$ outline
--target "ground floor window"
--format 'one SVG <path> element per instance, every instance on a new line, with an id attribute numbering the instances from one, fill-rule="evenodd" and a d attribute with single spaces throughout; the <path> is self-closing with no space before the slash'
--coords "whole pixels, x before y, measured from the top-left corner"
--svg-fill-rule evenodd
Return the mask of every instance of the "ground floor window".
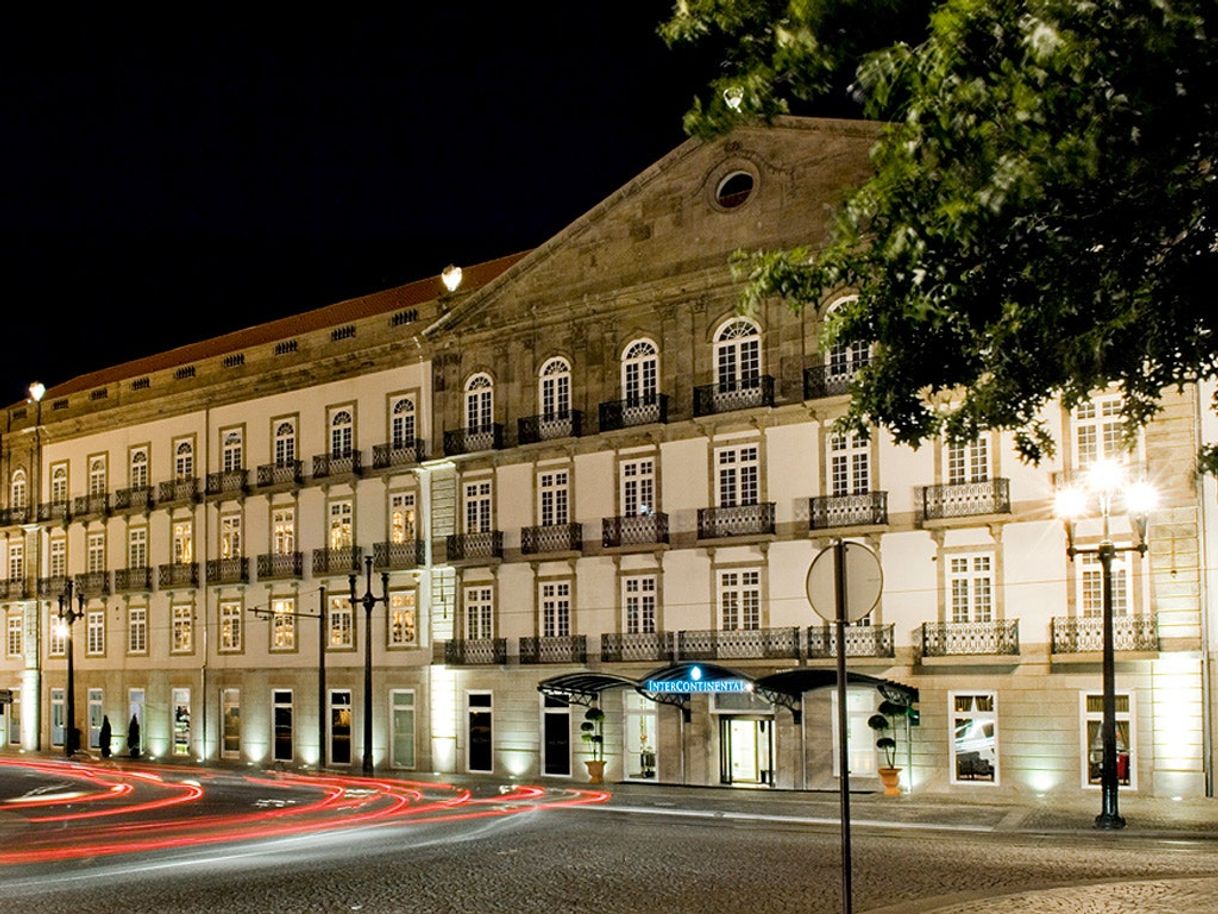
<path id="1" fill-rule="evenodd" d="M 190 689 L 185 687 L 172 689 L 173 723 L 173 755 L 179 757 L 188 756 L 190 752 L 191 734 L 191 694 Z"/>
<path id="2" fill-rule="evenodd" d="M 142 750 L 142 737 L 140 729 L 144 721 L 145 690 L 141 688 L 133 688 L 129 690 L 128 745 L 132 757 L 138 757 Z"/>
<path id="3" fill-rule="evenodd" d="M 467 769 L 472 772 L 484 772 L 489 773 L 493 771 L 493 705 L 491 692 L 468 692 L 467 700 Z"/>
<path id="4" fill-rule="evenodd" d="M 65 736 L 65 690 L 61 688 L 51 688 L 50 693 L 51 715 L 51 746 L 56 747 L 63 747 Z"/>
<path id="5" fill-rule="evenodd" d="M 352 693 L 348 690 L 332 690 L 329 695 L 330 713 L 330 764 L 335 765 L 350 765 L 352 756 Z M 372 713 L 370 708 L 364 708 L 364 714 Z"/>
<path id="6" fill-rule="evenodd" d="M 657 770 L 658 721 L 656 703 L 636 692 L 627 692 L 624 697 L 624 752 L 623 767 L 627 779 L 655 779 Z"/>
<path id="7" fill-rule="evenodd" d="M 853 776 L 878 777 L 878 754 L 875 745 L 877 735 L 869 726 L 868 721 L 876 711 L 878 694 L 874 688 L 847 688 L 847 745 L 849 774 Z M 831 728 L 833 752 L 833 777 L 840 777 L 840 729 L 838 721 L 839 696 L 836 690 L 831 693 L 830 705 L 831 711 Z"/>
<path id="8" fill-rule="evenodd" d="M 226 758 L 238 758 L 240 754 L 240 724 L 241 720 L 240 703 L 240 691 L 236 688 L 224 688 L 221 693 L 222 723 L 222 755 Z"/>
<path id="9" fill-rule="evenodd" d="M 89 746 L 94 749 L 101 749 L 101 732 L 103 716 L 103 690 L 99 688 L 90 688 L 87 693 L 88 711 Z"/>
<path id="10" fill-rule="evenodd" d="M 1081 696 L 1082 714 L 1082 754 L 1084 761 L 1084 785 L 1100 785 L 1102 776 L 1103 750 L 1102 726 L 1103 710 L 1103 693 L 1083 692 Z M 1117 780 L 1120 785 L 1133 788 L 1135 776 L 1133 726 L 1133 696 L 1129 693 L 1116 693 L 1115 699 L 1116 770 Z"/>
<path id="11" fill-rule="evenodd" d="M 542 698 L 543 706 L 542 722 L 543 738 L 543 773 L 550 776 L 571 776 L 571 739 L 570 706 L 568 701 L 562 698 L 546 695 Z"/>
<path id="12" fill-rule="evenodd" d="M 949 694 L 949 711 L 952 724 L 952 782 L 959 783 L 987 782 L 998 783 L 998 732 L 996 692 L 954 692 Z"/>
<path id="13" fill-rule="evenodd" d="M 394 767 L 412 769 L 416 767 L 415 711 L 415 694 L 413 690 L 395 689 L 390 692 L 391 720 L 391 763 Z"/>
<path id="14" fill-rule="evenodd" d="M 291 762 L 293 757 L 293 698 L 291 690 L 276 689 L 272 694 L 273 761 L 282 762 Z"/>
<path id="15" fill-rule="evenodd" d="M 12 702 L 7 706 L 8 716 L 8 729 L 7 738 L 10 745 L 20 745 L 21 740 L 20 725 L 21 694 L 19 689 L 12 689 Z"/>

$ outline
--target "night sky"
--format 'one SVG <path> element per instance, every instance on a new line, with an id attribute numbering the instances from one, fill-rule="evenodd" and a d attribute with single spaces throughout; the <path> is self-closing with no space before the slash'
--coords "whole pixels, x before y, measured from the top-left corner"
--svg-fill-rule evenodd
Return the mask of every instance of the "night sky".
<path id="1" fill-rule="evenodd" d="M 671 7 L 668 2 L 478 3 L 476 12 L 438 12 L 421 3 L 400 14 L 310 18 L 301 6 L 283 7 L 282 16 L 201 6 L 167 7 L 155 19 L 105 5 L 83 13 L 59 7 L 39 19 L 8 19 L 0 43 L 3 264 L 7 339 L 0 371 L 0 403 L 18 402 L 32 378 L 51 385 L 97 368 L 437 273 L 448 263 L 468 264 L 537 246 L 684 140 L 681 115 L 716 70 L 710 51 L 667 48 L 654 32 Z"/>

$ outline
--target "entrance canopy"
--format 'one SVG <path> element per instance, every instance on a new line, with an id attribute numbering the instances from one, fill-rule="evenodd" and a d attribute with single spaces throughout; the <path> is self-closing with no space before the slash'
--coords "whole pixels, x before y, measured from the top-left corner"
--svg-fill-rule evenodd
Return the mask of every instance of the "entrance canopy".
<path id="1" fill-rule="evenodd" d="M 563 699 L 573 704 L 591 706 L 595 704 L 602 692 L 608 689 L 626 687 L 637 688 L 638 683 L 630 678 L 610 673 L 586 671 L 559 675 L 543 681 L 538 686 L 538 690 L 546 696 Z"/>

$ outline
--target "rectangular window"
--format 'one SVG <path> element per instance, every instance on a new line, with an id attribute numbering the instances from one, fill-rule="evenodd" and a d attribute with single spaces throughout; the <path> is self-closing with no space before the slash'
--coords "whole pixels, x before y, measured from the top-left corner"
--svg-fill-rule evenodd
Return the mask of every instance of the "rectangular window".
<path id="1" fill-rule="evenodd" d="M 274 509 L 272 513 L 272 524 L 273 552 L 277 555 L 288 555 L 295 552 L 295 507 L 280 507 Z"/>
<path id="2" fill-rule="evenodd" d="M 623 578 L 624 631 L 628 633 L 654 633 L 656 629 L 656 575 L 639 575 Z"/>
<path id="3" fill-rule="evenodd" d="M 756 569 L 722 570 L 718 574 L 719 591 L 718 595 L 722 630 L 755 630 L 760 628 L 760 610 L 761 600 L 760 571 Z"/>
<path id="4" fill-rule="evenodd" d="M 220 559 L 233 559 L 242 557 L 242 519 L 240 514 L 229 514 L 220 518 Z"/>
<path id="5" fill-rule="evenodd" d="M 10 745 L 17 746 L 21 744 L 21 690 L 15 687 L 12 691 L 12 700 L 8 708 L 8 727 L 7 740 Z M 1 739 L 4 734 L 0 734 Z"/>
<path id="6" fill-rule="evenodd" d="M 99 573 L 106 570 L 106 540 L 104 532 L 93 532 L 88 535 L 87 542 L 87 572 L 92 573 Z"/>
<path id="7" fill-rule="evenodd" d="M 105 610 L 89 610 L 86 617 L 87 645 L 87 654 L 91 656 L 100 656 L 105 654 Z"/>
<path id="8" fill-rule="evenodd" d="M 294 598 L 288 597 L 278 597 L 271 600 L 271 651 L 288 651 L 295 650 L 296 644 L 296 629 L 295 606 Z"/>
<path id="9" fill-rule="evenodd" d="M 948 698 L 953 737 L 952 746 L 952 783 L 966 783 L 979 782 L 998 783 L 997 724 L 997 705 L 995 692 L 961 693 L 951 692 Z"/>
<path id="10" fill-rule="evenodd" d="M 407 647 L 415 645 L 417 637 L 416 594 L 415 590 L 400 590 L 391 592 L 389 608 L 388 647 Z"/>
<path id="11" fill-rule="evenodd" d="M 830 472 L 830 495 L 841 496 L 855 494 L 867 494 L 870 490 L 870 457 L 869 442 L 860 439 L 853 433 L 842 435 L 830 435 L 829 440 Z"/>
<path id="12" fill-rule="evenodd" d="M 1095 786 L 1101 784 L 1103 759 L 1103 739 L 1102 734 L 1103 694 L 1083 692 L 1081 696 L 1082 708 L 1082 757 L 1084 761 L 1083 782 L 1085 786 Z M 1132 788 L 1136 787 L 1135 781 L 1133 715 L 1133 696 L 1129 693 L 1116 693 L 1115 697 L 1116 772 L 1118 784 Z"/>
<path id="13" fill-rule="evenodd" d="M 243 459 L 243 432 L 239 429 L 234 429 L 221 433 L 222 447 L 222 468 L 224 472 L 233 472 L 241 470 L 244 466 Z"/>
<path id="14" fill-rule="evenodd" d="M 128 530 L 128 568 L 135 569 L 147 567 L 148 558 L 147 545 L 147 527 L 135 527 Z"/>
<path id="15" fill-rule="evenodd" d="M 194 478 L 193 442 L 187 439 L 173 441 L 175 477 L 176 481 L 187 481 Z"/>
<path id="16" fill-rule="evenodd" d="M 539 524 L 545 526 L 567 524 L 569 520 L 569 472 L 565 470 L 541 472 L 538 479 L 539 503 Z"/>
<path id="17" fill-rule="evenodd" d="M 482 533 L 491 531 L 492 489 L 490 479 L 474 482 L 466 483 L 463 487 L 465 511 L 465 533 Z"/>
<path id="18" fill-rule="evenodd" d="M 68 497 L 68 468 L 66 464 L 60 464 L 52 466 L 50 492 L 52 504 L 65 504 Z"/>
<path id="19" fill-rule="evenodd" d="M 413 690 L 395 689 L 390 692 L 390 706 L 392 710 L 391 725 L 391 765 L 396 768 L 412 769 L 416 767 L 415 740 L 415 694 Z"/>
<path id="20" fill-rule="evenodd" d="M 275 689 L 272 694 L 273 714 L 272 718 L 273 734 L 273 761 L 290 762 L 293 758 L 293 698 L 291 689 Z"/>
<path id="21" fill-rule="evenodd" d="M 988 440 L 984 435 L 964 444 L 949 444 L 947 448 L 947 484 L 957 484 L 988 481 L 990 477 L 990 469 Z"/>
<path id="22" fill-rule="evenodd" d="M 655 466 L 655 458 L 647 458 L 625 461 L 619 465 L 620 491 L 622 516 L 650 515 L 656 511 Z"/>
<path id="23" fill-rule="evenodd" d="M 101 749 L 101 744 L 100 738 L 103 716 L 103 707 L 104 703 L 103 690 L 99 688 L 89 688 L 87 694 L 87 710 L 89 745 L 92 749 Z"/>
<path id="24" fill-rule="evenodd" d="M 142 489 L 148 487 L 149 475 L 149 465 L 148 448 L 141 447 L 133 449 L 129 452 L 129 486 L 133 489 Z"/>
<path id="25" fill-rule="evenodd" d="M 128 654 L 145 654 L 147 650 L 147 608 L 142 606 L 131 606 L 128 610 Z"/>
<path id="26" fill-rule="evenodd" d="M 172 607 L 172 653 L 189 653 L 193 651 L 193 604 L 179 604 Z"/>
<path id="27" fill-rule="evenodd" d="M 328 634 L 328 647 L 332 649 L 351 649 L 355 647 L 353 626 L 354 618 L 352 605 L 347 597 L 331 597 L 329 601 Z"/>
<path id="28" fill-rule="evenodd" d="M 21 657 L 24 652 L 24 636 L 23 615 L 20 610 L 10 610 L 7 616 L 7 628 L 6 651 L 8 657 Z"/>
<path id="29" fill-rule="evenodd" d="M 64 747 L 65 731 L 65 689 L 56 687 L 50 690 L 51 716 L 51 747 Z"/>
<path id="30" fill-rule="evenodd" d="M 1074 436 L 1076 467 L 1084 470 L 1099 459 L 1107 459 L 1123 463 L 1128 461 L 1131 455 L 1124 441 L 1121 415 L 1122 400 L 1119 394 L 1097 396 L 1078 404 L 1073 411 L 1072 420 Z"/>
<path id="31" fill-rule="evenodd" d="M 188 564 L 193 562 L 193 522 L 189 520 L 180 520 L 172 523 L 172 552 L 174 564 Z"/>
<path id="32" fill-rule="evenodd" d="M 571 633 L 570 619 L 571 613 L 571 602 L 570 598 L 571 586 L 569 582 L 553 582 L 541 584 L 542 636 L 547 637 L 568 637 Z"/>
<path id="33" fill-rule="evenodd" d="M 97 456 L 90 459 L 89 464 L 89 471 L 88 494 L 92 496 L 101 496 L 106 494 L 107 488 L 107 462 L 105 456 Z"/>
<path id="34" fill-rule="evenodd" d="M 353 543 L 353 507 L 351 501 L 344 501 L 331 502 L 329 509 L 329 548 L 334 549 L 350 548 Z"/>
<path id="35" fill-rule="evenodd" d="M 491 692 L 467 692 L 467 771 L 489 773 L 493 772 L 493 698 Z"/>
<path id="36" fill-rule="evenodd" d="M 872 689 L 849 688 L 847 692 L 847 741 L 849 772 L 851 776 L 874 777 L 878 776 L 880 752 L 875 745 L 878 734 L 872 731 L 868 723 L 871 716 L 876 713 L 876 691 Z M 833 766 L 833 777 L 840 777 L 840 742 L 838 718 L 838 694 L 835 690 L 830 693 Z"/>
<path id="37" fill-rule="evenodd" d="M 988 554 L 952 555 L 948 562 L 948 584 L 950 596 L 951 621 L 956 623 L 977 622 L 989 622 L 993 620 L 993 585 L 992 556 Z"/>
<path id="38" fill-rule="evenodd" d="M 243 626 L 243 608 L 240 600 L 224 600 L 219 603 L 220 635 L 220 651 L 225 652 L 237 652 L 242 650 Z"/>
<path id="39" fill-rule="evenodd" d="M 223 688 L 221 692 L 222 736 L 222 756 L 226 758 L 240 758 L 240 725 L 241 721 L 240 704 L 240 691 L 236 688 Z"/>
<path id="40" fill-rule="evenodd" d="M 49 548 L 48 573 L 51 578 L 66 576 L 66 541 L 62 538 L 55 538 L 50 541 Z"/>
<path id="41" fill-rule="evenodd" d="M 717 489 L 717 503 L 719 507 L 727 507 L 758 504 L 759 498 L 759 449 L 756 444 L 755 445 L 716 449 L 716 463 L 718 468 Z"/>
<path id="42" fill-rule="evenodd" d="M 66 653 L 66 644 L 68 632 L 68 626 L 64 620 L 59 619 L 55 609 L 48 607 L 49 623 L 48 630 L 48 648 L 51 656 L 63 657 Z"/>
<path id="43" fill-rule="evenodd" d="M 493 589 L 489 586 L 471 586 L 464 589 L 464 602 L 466 622 L 466 638 L 472 640 L 481 640 L 493 638 Z"/>
<path id="44" fill-rule="evenodd" d="M 173 744 L 172 749 L 174 757 L 185 757 L 190 754 L 191 744 L 191 723 L 192 719 L 191 692 L 189 688 L 173 688 L 172 693 L 173 717 L 172 721 L 173 737 Z"/>
<path id="45" fill-rule="evenodd" d="M 352 757 L 352 728 L 353 722 L 352 695 L 349 690 L 333 690 L 329 692 L 330 718 L 330 741 L 329 762 L 333 765 L 350 765 Z"/>
<path id="46" fill-rule="evenodd" d="M 391 544 L 404 544 L 412 542 L 416 539 L 416 502 L 414 493 L 392 493 L 390 497 L 389 514 L 390 526 L 389 535 Z"/>
<path id="47" fill-rule="evenodd" d="M 1097 555 L 1090 553 L 1081 553 L 1076 556 L 1078 576 L 1078 606 L 1082 617 L 1101 617 L 1103 608 L 1103 567 Z M 1129 604 L 1131 565 L 1126 559 L 1126 554 L 1117 553 L 1111 561 L 1112 603 L 1114 616 L 1128 615 L 1130 609 Z"/>
<path id="48" fill-rule="evenodd" d="M 10 542 L 8 549 L 8 579 L 11 583 L 23 580 L 25 576 L 24 563 L 24 544 L 21 542 Z"/>

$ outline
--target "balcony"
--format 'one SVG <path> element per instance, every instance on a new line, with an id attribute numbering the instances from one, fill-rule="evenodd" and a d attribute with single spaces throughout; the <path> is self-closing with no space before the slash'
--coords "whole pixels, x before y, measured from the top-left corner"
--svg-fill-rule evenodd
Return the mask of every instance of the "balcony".
<path id="1" fill-rule="evenodd" d="M 993 514 L 1010 513 L 1009 480 L 1004 477 L 984 481 L 928 486 L 923 488 L 923 518 L 929 520 L 934 520 Z"/>
<path id="2" fill-rule="evenodd" d="M 698 539 L 706 539 L 745 536 L 772 535 L 774 530 L 775 504 L 767 503 L 698 509 Z"/>
<path id="3" fill-rule="evenodd" d="M 109 496 L 106 492 L 82 496 L 77 496 L 74 501 L 72 514 L 75 519 L 82 520 L 99 518 L 108 514 L 110 510 L 110 501 Z"/>
<path id="4" fill-rule="evenodd" d="M 853 366 L 831 365 L 818 365 L 805 368 L 803 378 L 803 391 L 805 400 L 844 395 L 850 393 L 850 385 L 857 373 L 857 368 L 862 366 L 855 362 Z"/>
<path id="5" fill-rule="evenodd" d="M 158 587 L 162 589 L 169 587 L 198 586 L 199 572 L 199 564 L 195 562 L 164 564 L 158 566 Z"/>
<path id="6" fill-rule="evenodd" d="M 106 570 L 79 574 L 75 576 L 75 587 L 77 592 L 82 594 L 87 598 L 102 597 L 111 595 L 110 576 Z"/>
<path id="7" fill-rule="evenodd" d="M 486 560 L 502 558 L 503 548 L 503 532 L 495 530 L 472 533 L 448 535 L 446 539 L 446 556 L 448 561 Z"/>
<path id="8" fill-rule="evenodd" d="M 28 507 L 10 508 L 0 509 L 0 525 L 19 525 L 28 523 L 31 513 Z"/>
<path id="9" fill-rule="evenodd" d="M 412 465 L 426 460 L 425 443 L 422 439 L 414 439 L 410 441 L 397 444 L 383 444 L 375 445 L 373 449 L 373 469 L 381 469 Z"/>
<path id="10" fill-rule="evenodd" d="M 444 663 L 451 665 L 501 665 L 507 663 L 507 643 L 505 638 L 452 640 L 444 643 Z"/>
<path id="11" fill-rule="evenodd" d="M 154 508 L 154 490 L 149 486 L 135 486 L 118 490 L 114 493 L 113 504 L 113 510 L 125 512 L 135 511 L 148 512 Z"/>
<path id="12" fill-rule="evenodd" d="M 319 548 L 313 550 L 311 569 L 313 576 L 334 575 L 348 575 L 360 572 L 362 559 L 362 546 L 336 548 Z"/>
<path id="13" fill-rule="evenodd" d="M 212 559 L 207 561 L 207 579 L 209 584 L 232 584 L 249 582 L 249 563 L 246 557 L 222 559 Z"/>
<path id="14" fill-rule="evenodd" d="M 582 525 L 577 523 L 569 523 L 527 527 L 521 529 L 521 554 L 559 553 L 576 552 L 582 551 Z"/>
<path id="15" fill-rule="evenodd" d="M 666 423 L 668 419 L 668 397 L 664 394 L 656 394 L 650 396 L 621 400 L 602 402 L 599 406 L 599 428 L 601 432 L 617 430 L 624 428 L 656 423 Z"/>
<path id="16" fill-rule="evenodd" d="M 0 581 L 0 598 L 11 600 L 26 599 L 32 597 L 30 582 L 26 577 L 11 579 Z"/>
<path id="17" fill-rule="evenodd" d="M 67 576 L 63 575 L 55 575 L 51 576 L 38 578 L 37 583 L 37 596 L 44 598 L 53 599 L 66 592 L 66 587 L 68 580 Z"/>
<path id="18" fill-rule="evenodd" d="M 374 544 L 374 567 L 378 570 L 393 570 L 414 568 L 426 563 L 426 545 L 424 541 L 415 539 L 404 542 L 383 542 Z"/>
<path id="19" fill-rule="evenodd" d="M 587 659 L 586 636 L 581 635 L 546 637 L 521 637 L 519 642 L 520 650 L 520 663 L 527 664 L 564 663 L 585 664 Z"/>
<path id="20" fill-rule="evenodd" d="M 360 450 L 353 450 L 343 453 L 330 453 L 314 456 L 312 477 L 316 479 L 354 475 L 359 475 L 362 470 L 362 456 Z"/>
<path id="21" fill-rule="evenodd" d="M 536 443 L 547 440 L 581 436 L 582 426 L 582 413 L 577 410 L 570 410 L 564 413 L 523 417 L 518 420 L 518 442 L 522 445 Z"/>
<path id="22" fill-rule="evenodd" d="M 140 566 L 123 569 L 119 569 L 114 572 L 114 588 L 116 593 L 151 592 L 153 588 L 152 579 L 152 568 L 147 566 Z"/>
<path id="23" fill-rule="evenodd" d="M 1102 616 L 1077 618 L 1056 617 L 1051 620 L 1052 654 L 1098 653 L 1103 651 L 1103 631 Z M 1147 615 L 1113 615 L 1113 634 L 1114 650 L 1119 651 L 1156 652 L 1160 649 L 1155 617 Z"/>
<path id="24" fill-rule="evenodd" d="M 257 575 L 259 580 L 290 578 L 301 578 L 303 574 L 303 554 L 299 552 L 288 552 L 286 553 L 277 553 L 261 554 L 257 556 Z"/>
<path id="25" fill-rule="evenodd" d="M 673 654 L 673 636 L 666 632 L 651 632 L 647 633 L 604 633 L 601 637 L 601 662 L 664 662 L 671 661 Z"/>
<path id="26" fill-rule="evenodd" d="M 725 381 L 694 388 L 694 416 L 704 416 L 751 408 L 772 406 L 774 401 L 774 380 L 772 376 L 757 376 L 759 377 Z"/>
<path id="27" fill-rule="evenodd" d="M 239 497 L 248 493 L 248 470 L 242 469 L 212 473 L 208 474 L 206 482 L 206 495 L 211 496 L 218 496 Z"/>
<path id="28" fill-rule="evenodd" d="M 602 545 L 606 548 L 663 544 L 668 543 L 668 515 L 664 513 L 652 513 L 644 515 L 618 516 L 602 519 Z"/>
<path id="29" fill-rule="evenodd" d="M 65 500 L 39 504 L 37 508 L 37 521 L 46 523 L 67 524 L 70 519 L 71 514 L 69 502 Z"/>
<path id="30" fill-rule="evenodd" d="M 500 423 L 473 428 L 461 428 L 444 431 L 444 452 L 447 457 L 487 450 L 497 450 L 503 448 L 503 427 Z"/>
<path id="31" fill-rule="evenodd" d="M 937 657 L 961 655 L 1019 655 L 1018 620 L 1007 621 L 923 623 L 921 636 L 923 657 Z"/>
<path id="32" fill-rule="evenodd" d="M 845 627 L 844 638 L 847 657 L 868 658 L 891 658 L 895 657 L 894 628 L 892 624 L 878 626 L 849 625 Z M 810 626 L 807 630 L 807 655 L 809 659 L 837 658 L 836 626 L 827 625 L 821 626 Z"/>
<path id="33" fill-rule="evenodd" d="M 800 656 L 800 631 L 798 627 L 722 630 L 703 630 L 681 631 L 677 633 L 675 660 L 755 659 L 785 659 L 798 660 Z"/>
<path id="34" fill-rule="evenodd" d="M 859 494 L 820 496 L 810 498 L 810 530 L 844 527 L 882 525 L 887 524 L 887 492 L 879 491 Z"/>
<path id="35" fill-rule="evenodd" d="M 161 482 L 158 487 L 157 502 L 161 507 L 187 504 L 197 501 L 199 497 L 199 480 L 193 476 L 186 478 Z"/>
<path id="36" fill-rule="evenodd" d="M 303 481 L 302 461 L 298 460 L 288 460 L 280 462 L 259 465 L 256 474 L 256 483 L 259 488 L 278 486 L 292 487 L 302 485 Z"/>

